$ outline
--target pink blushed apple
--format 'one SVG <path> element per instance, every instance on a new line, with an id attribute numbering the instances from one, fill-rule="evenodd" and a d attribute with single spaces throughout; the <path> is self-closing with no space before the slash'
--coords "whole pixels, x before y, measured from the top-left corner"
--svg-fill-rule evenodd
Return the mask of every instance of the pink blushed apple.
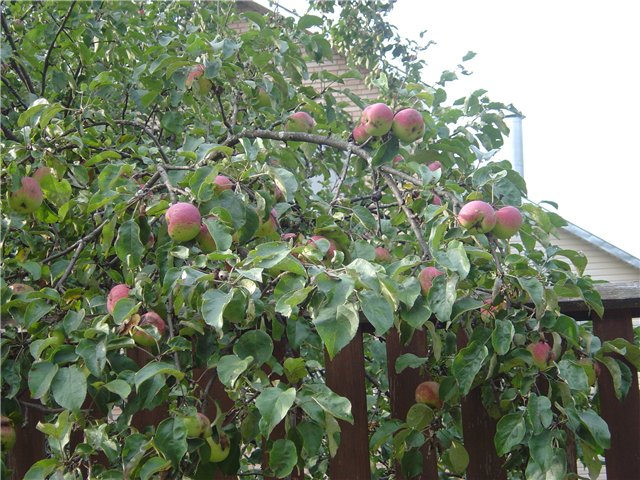
<path id="1" fill-rule="evenodd" d="M 141 328 L 147 325 L 152 326 L 156 328 L 160 336 L 164 335 L 166 328 L 166 322 L 156 312 L 150 311 L 143 314 L 137 327 L 133 333 L 133 339 L 139 346 L 150 347 L 155 346 L 156 342 L 155 338 Z"/>
<path id="2" fill-rule="evenodd" d="M 434 267 L 430 266 L 422 269 L 418 275 L 418 280 L 421 286 L 421 290 L 423 295 L 427 295 L 431 288 L 433 283 L 433 279 L 438 276 L 445 273 Z"/>
<path id="3" fill-rule="evenodd" d="M 200 226 L 200 230 L 196 238 L 196 241 L 200 249 L 205 253 L 210 253 L 216 250 L 216 245 L 215 241 L 211 235 L 207 227 L 204 223 Z M 211 219 L 216 218 L 214 217 L 210 217 Z"/>
<path id="4" fill-rule="evenodd" d="M 214 190 L 219 191 L 229 190 L 233 188 L 234 185 L 232 181 L 227 176 L 221 175 L 217 175 L 213 181 L 214 185 Z"/>
<path id="5" fill-rule="evenodd" d="M 415 391 L 415 399 L 417 403 L 422 403 L 434 408 L 442 408 L 442 402 L 439 395 L 439 383 L 432 381 L 425 381 L 418 385 Z"/>
<path id="6" fill-rule="evenodd" d="M 362 144 L 366 142 L 371 136 L 366 131 L 364 125 L 360 124 L 359 124 L 353 129 L 352 134 L 354 141 L 358 144 Z"/>
<path id="7" fill-rule="evenodd" d="M 331 259 L 332 259 L 336 250 L 336 246 L 334 242 L 322 236 L 316 235 L 315 235 L 310 238 L 309 243 L 312 243 L 317 247 L 316 241 L 325 240 L 329 242 L 329 246 L 325 255 L 326 258 Z"/>
<path id="8" fill-rule="evenodd" d="M 294 113 L 290 115 L 287 121 L 285 128 L 287 131 L 292 132 L 311 133 L 316 124 L 315 120 L 307 113 L 303 111 L 299 111 Z"/>
<path id="9" fill-rule="evenodd" d="M 516 234 L 519 230 L 522 224 L 523 220 L 521 213 L 516 207 L 510 206 L 506 206 L 496 210 L 496 224 L 492 231 L 493 235 L 502 239 L 507 239 Z"/>
<path id="10" fill-rule="evenodd" d="M 201 216 L 197 207 L 189 203 L 184 202 L 180 202 L 171 206 L 167 211 L 165 215 L 169 236 L 175 241 L 180 243 L 189 241 L 193 239 L 200 233 L 201 221 Z"/>
<path id="11" fill-rule="evenodd" d="M 382 247 L 376 247 L 375 250 L 375 260 L 381 263 L 386 263 L 390 261 L 391 261 L 391 256 L 389 252 L 386 248 Z"/>
<path id="12" fill-rule="evenodd" d="M 107 310 L 111 315 L 113 312 L 116 304 L 119 300 L 128 296 L 130 291 L 129 287 L 125 284 L 118 284 L 113 287 L 110 291 L 107 297 Z"/>
<path id="13" fill-rule="evenodd" d="M 9 203 L 13 210 L 21 214 L 27 214 L 32 213 L 39 208 L 43 201 L 44 197 L 41 187 L 37 180 L 31 177 L 23 177 L 21 180 L 21 188 L 18 189 L 10 194 Z"/>
<path id="14" fill-rule="evenodd" d="M 393 113 L 390 107 L 383 103 L 376 103 L 366 107 L 363 111 L 361 121 L 365 131 L 368 135 L 375 136 L 382 136 L 389 132 L 394 118 Z"/>
<path id="15" fill-rule="evenodd" d="M 438 161 L 434 161 L 428 165 L 429 170 L 434 171 L 438 169 L 441 169 L 442 167 L 441 163 Z"/>
<path id="16" fill-rule="evenodd" d="M 411 143 L 417 140 L 423 136 L 425 129 L 424 119 L 416 109 L 408 108 L 397 112 L 393 118 L 392 127 L 393 132 L 399 140 L 405 143 Z"/>
<path id="17" fill-rule="evenodd" d="M 551 362 L 555 360 L 555 356 L 550 345 L 544 341 L 541 341 L 527 345 L 527 348 L 533 356 L 533 362 L 538 368 L 542 370 L 548 368 Z"/>
<path id="18" fill-rule="evenodd" d="M 496 217 L 495 212 L 492 206 L 485 202 L 480 200 L 474 200 L 464 205 L 461 209 L 458 215 L 458 220 L 460 224 L 471 233 L 486 233 L 492 230 L 496 223 Z"/>

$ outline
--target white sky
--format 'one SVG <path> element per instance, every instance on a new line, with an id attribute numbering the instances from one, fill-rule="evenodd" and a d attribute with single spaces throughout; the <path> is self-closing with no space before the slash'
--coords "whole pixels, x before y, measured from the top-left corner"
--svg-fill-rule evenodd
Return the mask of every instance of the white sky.
<path id="1" fill-rule="evenodd" d="M 454 70 L 466 52 L 472 50 L 478 55 L 464 66 L 474 74 L 446 85 L 450 100 L 470 93 L 479 88 L 487 89 L 490 99 L 513 104 L 523 112 L 524 168 L 530 198 L 535 201 L 552 200 L 559 204 L 559 213 L 569 221 L 640 258 L 640 154 L 637 146 L 640 78 L 637 64 L 640 47 L 639 8 L 634 0 L 611 0 L 607 2 L 588 0 L 542 0 L 530 1 L 498 0 L 398 0 L 390 19 L 404 36 L 421 42 L 436 41 L 424 54 L 429 65 L 423 79 L 433 85 L 443 69 Z M 306 0 L 282 0 L 278 3 L 301 14 L 306 11 Z M 508 147 L 494 158 L 511 158 L 511 151 Z M 421 30 L 428 30 L 422 41 L 418 36 Z"/>

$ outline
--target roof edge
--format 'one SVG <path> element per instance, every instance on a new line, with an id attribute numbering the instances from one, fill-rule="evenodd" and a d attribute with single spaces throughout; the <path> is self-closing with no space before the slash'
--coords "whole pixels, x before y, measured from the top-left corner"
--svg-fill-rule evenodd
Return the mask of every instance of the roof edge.
<path id="1" fill-rule="evenodd" d="M 637 269 L 640 269 L 640 259 L 584 229 L 566 220 L 567 225 L 559 228 L 574 235 L 599 248 L 607 253 L 632 266 Z"/>

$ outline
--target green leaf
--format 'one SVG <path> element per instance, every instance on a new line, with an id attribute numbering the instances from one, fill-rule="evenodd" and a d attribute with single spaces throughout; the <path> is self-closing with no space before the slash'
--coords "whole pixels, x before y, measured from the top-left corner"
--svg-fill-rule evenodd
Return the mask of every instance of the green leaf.
<path id="1" fill-rule="evenodd" d="M 513 338 L 515 334 L 515 330 L 513 324 L 510 320 L 505 320 L 495 319 L 495 327 L 492 333 L 491 338 L 492 345 L 495 351 L 499 355 L 504 355 L 509 352 Z"/>
<path id="2" fill-rule="evenodd" d="M 346 421 L 352 424 L 354 422 L 351 408 L 351 404 L 348 399 L 337 394 L 324 384 L 305 384 L 299 391 L 297 400 L 301 407 L 313 418 L 315 409 L 319 406 L 321 410 L 329 414 L 333 417 Z"/>
<path id="3" fill-rule="evenodd" d="M 73 366 L 60 368 L 53 379 L 51 389 L 55 401 L 63 408 L 73 411 L 79 410 L 81 408 L 86 396 L 87 390 L 86 378 L 82 372 L 76 365 L 71 365 Z"/>
<path id="4" fill-rule="evenodd" d="M 154 438 L 154 445 L 166 458 L 172 462 L 174 468 L 177 468 L 182 458 L 187 451 L 186 428 L 184 422 L 181 418 L 168 418 L 160 423 L 157 428 Z"/>
<path id="5" fill-rule="evenodd" d="M 375 293 L 369 290 L 364 290 L 359 293 L 360 305 L 365 316 L 374 327 L 376 336 L 382 336 L 393 326 L 394 314 L 393 308 L 389 302 L 384 296 Z"/>
<path id="6" fill-rule="evenodd" d="M 281 168 L 272 167 L 270 170 L 276 184 L 283 194 L 287 202 L 294 202 L 294 195 L 298 189 L 298 183 L 295 176 L 288 170 Z"/>
<path id="7" fill-rule="evenodd" d="M 432 287 L 428 294 L 429 303 L 432 311 L 441 322 L 448 322 L 451 318 L 453 307 L 457 294 L 456 290 L 458 278 L 454 273 L 449 277 L 445 279 L 445 275 L 440 275 L 434 278 Z"/>
<path id="8" fill-rule="evenodd" d="M 255 267 L 268 269 L 275 266 L 288 256 L 290 252 L 288 245 L 282 242 L 268 242 L 258 245 L 255 250 L 250 251 L 245 262 L 247 265 L 251 265 Z"/>
<path id="9" fill-rule="evenodd" d="M 331 359 L 354 338 L 358 328 L 359 323 L 358 312 L 352 304 L 338 306 L 337 309 L 331 307 L 322 309 L 313 321 Z"/>
<path id="10" fill-rule="evenodd" d="M 529 278 L 518 277 L 517 279 L 522 288 L 525 290 L 535 305 L 537 318 L 541 317 L 545 309 L 544 294 L 544 288 L 541 282 L 537 279 L 533 277 Z"/>
<path id="11" fill-rule="evenodd" d="M 255 404 L 262 417 L 259 423 L 261 433 L 267 438 L 272 431 L 285 417 L 289 410 L 293 406 L 296 396 L 296 392 L 295 388 L 291 388 L 284 390 L 277 387 L 266 387 L 256 399 Z"/>
<path id="12" fill-rule="evenodd" d="M 131 392 L 131 387 L 126 381 L 118 379 L 113 380 L 113 381 L 106 383 L 103 387 L 108 390 L 120 396 L 123 400 L 127 399 Z"/>
<path id="13" fill-rule="evenodd" d="M 464 348 L 460 350 L 454 358 L 451 371 L 459 386 L 462 395 L 466 395 L 469 391 L 477 374 L 481 370 L 488 355 L 488 351 L 487 347 L 479 342 L 474 341 Z"/>
<path id="14" fill-rule="evenodd" d="M 47 362 L 37 362 L 32 365 L 29 371 L 28 378 L 28 384 L 32 399 L 40 399 L 48 393 L 52 381 L 58 371 L 58 365 Z"/>
<path id="15" fill-rule="evenodd" d="M 261 330 L 251 330 L 243 334 L 238 341 L 234 344 L 233 349 L 234 353 L 239 357 L 243 359 L 252 356 L 258 366 L 270 359 L 273 351 L 273 342 L 270 336 L 265 332 Z"/>
<path id="16" fill-rule="evenodd" d="M 241 358 L 236 355 L 227 355 L 220 358 L 217 366 L 217 370 L 220 381 L 226 386 L 230 388 L 234 388 L 235 383 L 239 377 L 249 366 L 253 362 L 253 357 L 249 356 L 245 358 Z"/>
<path id="17" fill-rule="evenodd" d="M 560 377 L 564 379 L 572 390 L 580 390 L 584 391 L 589 389 L 589 382 L 584 368 L 573 361 L 562 359 L 558 364 L 559 373 Z"/>
<path id="18" fill-rule="evenodd" d="M 398 140 L 394 135 L 382 145 L 378 149 L 373 156 L 372 161 L 372 166 L 377 167 L 384 164 L 391 164 L 393 159 L 397 155 L 399 148 L 399 144 Z"/>
<path id="19" fill-rule="evenodd" d="M 100 377 L 106 364 L 106 346 L 104 340 L 100 341 L 96 341 L 84 338 L 78 344 L 76 348 L 76 353 L 84 359 L 85 363 L 91 374 L 97 377 Z"/>
<path id="20" fill-rule="evenodd" d="M 530 438 L 528 443 L 530 454 L 533 459 L 539 466 L 542 471 L 547 471 L 550 467 L 553 457 L 553 432 L 548 430 L 543 430 Z"/>
<path id="21" fill-rule="evenodd" d="M 141 480 L 148 480 L 152 478 L 154 474 L 164 471 L 169 470 L 171 466 L 171 462 L 162 458 L 163 457 L 155 456 L 146 461 L 140 470 L 140 476 Z"/>
<path id="22" fill-rule="evenodd" d="M 428 357 L 419 357 L 414 354 L 410 353 L 400 355 L 396 360 L 395 365 L 395 370 L 396 374 L 399 374 L 407 368 L 418 368 L 424 365 L 429 361 Z"/>
<path id="23" fill-rule="evenodd" d="M 590 409 L 577 413 L 581 422 L 591 434 L 596 444 L 594 447 L 599 447 L 602 449 L 609 449 L 611 445 L 611 435 L 608 427 L 606 423 L 597 413 Z"/>
<path id="24" fill-rule="evenodd" d="M 545 396 L 539 396 L 532 392 L 527 405 L 527 417 L 532 427 L 535 434 L 537 434 L 550 427 L 553 421 L 553 414 L 551 402 L 549 398 Z"/>
<path id="25" fill-rule="evenodd" d="M 47 478 L 55 470 L 58 465 L 58 460 L 54 458 L 49 458 L 47 459 L 39 460 L 31 466 L 23 478 L 23 480 L 42 480 Z"/>
<path id="26" fill-rule="evenodd" d="M 481 301 L 470 297 L 465 297 L 456 301 L 453 306 L 451 316 L 451 321 L 455 321 L 459 316 L 466 312 L 476 310 L 485 304 Z"/>
<path id="27" fill-rule="evenodd" d="M 273 444 L 269 453 L 269 466 L 276 478 L 284 478 L 290 475 L 297 463 L 298 457 L 296 446 L 291 440 L 283 439 L 278 439 Z"/>
<path id="28" fill-rule="evenodd" d="M 141 303 L 132 298 L 122 298 L 116 302 L 114 309 L 112 313 L 113 318 L 116 325 L 122 325 L 124 322 L 126 320 L 134 314 L 137 313 L 141 305 Z"/>
<path id="29" fill-rule="evenodd" d="M 612 357 L 604 356 L 600 360 L 607 368 L 611 376 L 612 381 L 615 395 L 618 400 L 622 400 L 626 394 L 628 390 L 628 385 L 626 389 L 627 390 L 623 390 L 623 379 L 621 367 L 622 364 Z"/>
<path id="30" fill-rule="evenodd" d="M 447 247 L 447 257 L 453 270 L 459 274 L 461 280 L 464 280 L 467 276 L 470 270 L 470 263 L 463 244 L 459 240 L 454 240 L 449 243 Z"/>
<path id="31" fill-rule="evenodd" d="M 512 413 L 506 415 L 499 420 L 497 424 L 496 433 L 494 439 L 494 443 L 498 456 L 502 456 L 509 452 L 517 445 L 521 443 L 525 436 L 526 432 L 526 427 L 524 419 L 521 413 Z"/>
<path id="32" fill-rule="evenodd" d="M 307 14 L 299 18 L 298 24 L 298 28 L 302 30 L 307 29 L 314 26 L 320 26 L 324 23 L 322 18 L 314 15 Z"/>
<path id="33" fill-rule="evenodd" d="M 25 319 L 24 328 L 28 329 L 53 309 L 53 306 L 48 304 L 45 299 L 35 299 L 29 303 L 25 311 L 24 318 Z"/>
<path id="34" fill-rule="evenodd" d="M 407 414 L 406 419 L 407 424 L 412 430 L 420 431 L 424 429 L 430 424 L 434 417 L 434 412 L 428 405 L 417 403 L 412 405 Z"/>
<path id="35" fill-rule="evenodd" d="M 144 252 L 144 246 L 140 239 L 140 229 L 138 225 L 133 219 L 129 219 L 120 226 L 115 244 L 115 250 L 118 257 L 122 262 L 133 268 L 140 266 Z"/>
<path id="36" fill-rule="evenodd" d="M 295 384 L 304 379 L 308 374 L 308 372 L 306 368 L 304 358 L 288 358 L 284 361 L 283 365 L 285 374 L 290 384 Z"/>
<path id="37" fill-rule="evenodd" d="M 370 231 L 376 231 L 377 227 L 377 223 L 376 219 L 373 215 L 369 209 L 361 205 L 354 205 L 352 208 L 353 213 L 360 223 L 366 228 Z"/>
<path id="38" fill-rule="evenodd" d="M 157 375 L 170 375 L 175 377 L 179 382 L 184 377 L 184 373 L 176 369 L 175 365 L 171 363 L 163 361 L 159 361 L 157 362 L 152 362 L 148 363 L 135 374 L 134 381 L 137 390 L 139 391 L 142 384 L 146 381 Z"/>
<path id="39" fill-rule="evenodd" d="M 202 296 L 202 301 L 201 312 L 205 322 L 217 330 L 221 332 L 223 324 L 223 315 L 225 307 L 233 300 L 233 292 L 225 293 L 219 290 L 211 289 L 205 292 Z"/>

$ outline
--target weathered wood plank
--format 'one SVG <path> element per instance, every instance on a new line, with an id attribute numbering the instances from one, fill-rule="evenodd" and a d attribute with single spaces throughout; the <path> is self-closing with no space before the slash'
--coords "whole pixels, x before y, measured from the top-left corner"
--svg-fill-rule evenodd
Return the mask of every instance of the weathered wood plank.
<path id="1" fill-rule="evenodd" d="M 415 388 L 423 381 L 429 380 L 428 376 L 420 376 L 418 369 L 409 368 L 398 374 L 395 370 L 396 359 L 402 354 L 409 353 L 422 357 L 427 355 L 427 342 L 425 330 L 416 331 L 408 345 L 402 345 L 397 331 L 394 327 L 387 335 L 386 343 L 387 355 L 387 363 L 392 417 L 404 421 L 409 410 L 415 403 Z M 419 480 L 434 480 L 438 479 L 437 458 L 431 445 L 425 444 L 422 448 L 423 470 L 421 475 L 413 478 Z M 396 478 L 403 479 L 398 465 Z"/>
<path id="2" fill-rule="evenodd" d="M 603 365 L 598 381 L 601 411 L 601 415 L 608 425 L 611 435 L 611 448 L 605 451 L 606 467 L 608 480 L 626 480 L 640 477 L 640 394 L 637 371 L 630 363 L 620 356 L 613 354 L 611 355 L 624 362 L 631 370 L 632 383 L 625 399 L 620 402 L 615 396 L 612 380 L 608 370 Z M 594 331 L 602 341 L 618 338 L 625 338 L 633 343 L 632 315 L 638 315 L 630 310 L 613 310 L 605 312 L 604 319 L 594 322 Z"/>
<path id="3" fill-rule="evenodd" d="M 368 443 L 368 425 L 365 380 L 363 337 L 362 329 L 359 329 L 353 340 L 331 360 L 325 352 L 326 364 L 326 384 L 336 393 L 349 399 L 351 403 L 354 421 L 353 425 L 340 420 L 341 436 L 340 445 L 335 457 L 330 460 L 329 477 L 333 479 L 367 480 L 371 478 Z"/>
<path id="4" fill-rule="evenodd" d="M 598 284 L 595 289 L 600 293 L 605 310 L 610 309 L 636 309 L 635 315 L 640 315 L 640 280 L 633 282 L 615 282 L 604 284 Z M 582 299 L 578 298 L 561 299 L 559 303 L 563 313 L 571 314 L 580 313 L 588 314 L 589 309 Z"/>

